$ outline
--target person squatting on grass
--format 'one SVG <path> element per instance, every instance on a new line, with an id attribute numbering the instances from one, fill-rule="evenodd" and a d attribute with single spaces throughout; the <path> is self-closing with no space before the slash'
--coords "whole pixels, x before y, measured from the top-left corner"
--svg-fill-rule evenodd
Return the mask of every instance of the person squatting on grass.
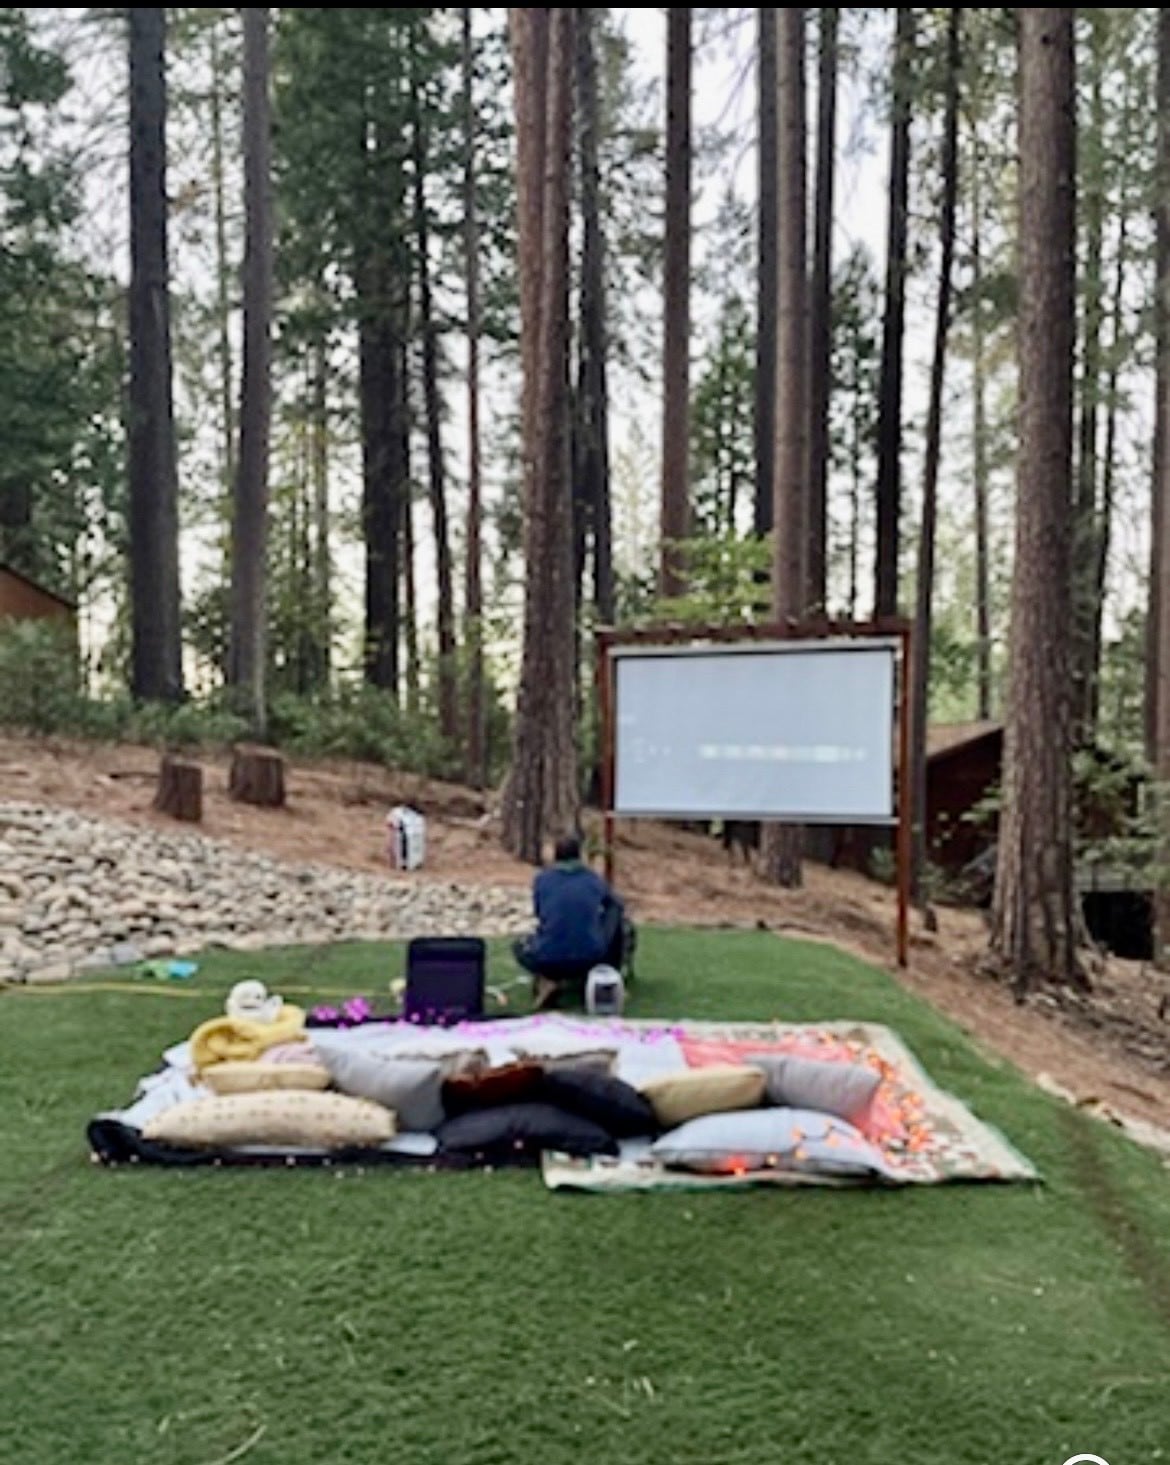
<path id="1" fill-rule="evenodd" d="M 538 929 L 514 943 L 514 956 L 522 968 L 533 975 L 537 1009 L 548 1007 L 559 997 L 566 994 L 580 1000 L 589 970 L 602 962 L 621 970 L 631 934 L 622 902 L 604 879 L 583 863 L 580 836 L 571 833 L 556 841 L 553 864 L 534 876 L 533 900 Z"/>

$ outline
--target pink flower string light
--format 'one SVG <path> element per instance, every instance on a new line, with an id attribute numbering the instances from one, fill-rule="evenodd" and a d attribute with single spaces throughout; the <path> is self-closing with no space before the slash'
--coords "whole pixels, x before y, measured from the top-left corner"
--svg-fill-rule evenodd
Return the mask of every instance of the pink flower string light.
<path id="1" fill-rule="evenodd" d="M 345 1000 L 339 1008 L 328 1005 L 321 1005 L 313 1008 L 310 1015 L 313 1021 L 324 1024 L 333 1024 L 343 1026 L 359 1026 L 369 1021 L 373 1016 L 373 1007 L 365 996 L 356 995 Z"/>

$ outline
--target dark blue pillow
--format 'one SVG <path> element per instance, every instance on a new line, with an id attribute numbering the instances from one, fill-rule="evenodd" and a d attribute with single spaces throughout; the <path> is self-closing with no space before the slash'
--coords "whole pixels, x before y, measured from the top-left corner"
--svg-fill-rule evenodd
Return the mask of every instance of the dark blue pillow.
<path id="1" fill-rule="evenodd" d="M 446 1121 L 435 1131 L 441 1154 L 458 1155 L 482 1164 L 502 1165 L 532 1163 L 544 1150 L 556 1150 L 575 1156 L 618 1153 L 616 1142 L 604 1129 L 586 1119 L 545 1103 L 521 1103 L 473 1110 Z"/>
<path id="2" fill-rule="evenodd" d="M 570 1113 L 591 1121 L 618 1139 L 658 1134 L 658 1127 L 652 1105 L 642 1094 L 621 1079 L 594 1069 L 568 1067 L 545 1072 L 539 1091 L 540 1098 Z"/>

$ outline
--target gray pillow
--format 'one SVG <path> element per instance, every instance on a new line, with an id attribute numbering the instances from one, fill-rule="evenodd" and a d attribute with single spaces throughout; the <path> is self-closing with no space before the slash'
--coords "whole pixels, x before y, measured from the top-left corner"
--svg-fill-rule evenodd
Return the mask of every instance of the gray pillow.
<path id="1" fill-rule="evenodd" d="M 335 1086 L 343 1093 L 373 1101 L 397 1113 L 399 1130 L 418 1132 L 434 1131 L 445 1119 L 441 1096 L 443 1069 L 439 1061 L 390 1057 L 384 1054 L 322 1044 L 317 1047 L 318 1055 L 328 1070 Z"/>
<path id="2" fill-rule="evenodd" d="M 662 1136 L 649 1150 L 666 1167 L 721 1174 L 761 1170 L 795 1171 L 836 1177 L 897 1179 L 880 1150 L 845 1121 L 825 1113 L 793 1108 L 777 1108 L 721 1112 L 693 1119 Z"/>
<path id="3" fill-rule="evenodd" d="M 880 1073 L 864 1064 L 816 1060 L 781 1054 L 748 1054 L 743 1061 L 765 1073 L 767 1099 L 775 1105 L 814 1110 L 839 1116 L 854 1125 L 863 1121 L 881 1081 Z"/>

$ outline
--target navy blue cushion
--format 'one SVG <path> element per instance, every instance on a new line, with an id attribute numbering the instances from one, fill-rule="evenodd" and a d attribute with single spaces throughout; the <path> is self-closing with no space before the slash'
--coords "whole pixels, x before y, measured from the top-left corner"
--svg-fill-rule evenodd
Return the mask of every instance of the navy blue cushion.
<path id="1" fill-rule="evenodd" d="M 546 1103 L 522 1103 L 474 1110 L 446 1121 L 435 1131 L 441 1154 L 460 1155 L 478 1163 L 498 1165 L 532 1163 L 544 1150 L 555 1150 L 576 1156 L 617 1153 L 616 1141 L 604 1129 L 586 1119 Z"/>
<path id="2" fill-rule="evenodd" d="M 567 1066 L 561 1069 L 546 1071 L 540 1086 L 540 1098 L 570 1113 L 591 1121 L 618 1139 L 657 1134 L 658 1127 L 652 1105 L 642 1094 L 621 1079 L 594 1069 Z"/>

